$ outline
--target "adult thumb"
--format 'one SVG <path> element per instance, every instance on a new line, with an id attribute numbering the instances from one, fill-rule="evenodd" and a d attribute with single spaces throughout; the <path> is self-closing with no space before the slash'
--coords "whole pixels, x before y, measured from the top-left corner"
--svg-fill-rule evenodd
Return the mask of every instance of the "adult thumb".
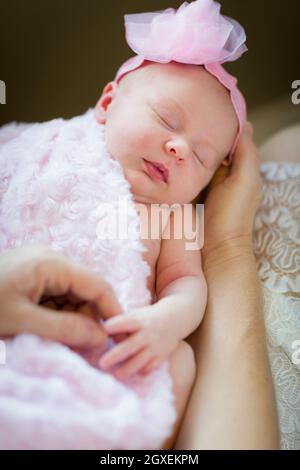
<path id="1" fill-rule="evenodd" d="M 257 177 L 259 172 L 259 166 L 260 162 L 259 153 L 257 148 L 253 140 L 253 127 L 250 122 L 247 122 L 241 135 L 236 148 L 232 161 L 231 170 L 230 172 L 232 176 L 239 176 L 244 177 L 248 179 L 252 177 Z"/>

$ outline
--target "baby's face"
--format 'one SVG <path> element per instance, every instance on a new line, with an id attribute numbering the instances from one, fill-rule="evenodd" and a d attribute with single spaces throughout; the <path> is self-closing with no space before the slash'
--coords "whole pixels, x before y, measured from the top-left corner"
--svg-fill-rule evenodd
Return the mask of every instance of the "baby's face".
<path id="1" fill-rule="evenodd" d="M 125 176 L 129 183 L 136 202 L 149 203 L 183 204 L 191 202 L 208 184 L 216 170 L 228 155 L 238 131 L 238 121 L 227 90 L 212 76 L 201 67 L 192 65 L 184 65 L 172 62 L 168 64 L 151 63 L 126 75 L 117 86 L 113 81 L 107 84 L 96 106 L 96 115 L 98 122 L 105 125 L 105 135 L 107 147 L 112 157 L 119 161 L 123 168 Z M 161 164 L 169 171 L 167 181 L 155 178 L 145 160 Z"/>

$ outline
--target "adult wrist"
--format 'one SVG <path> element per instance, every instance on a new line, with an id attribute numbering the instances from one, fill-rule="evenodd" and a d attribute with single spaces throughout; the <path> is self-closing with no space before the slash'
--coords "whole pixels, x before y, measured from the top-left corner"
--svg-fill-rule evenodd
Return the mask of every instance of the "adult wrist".
<path id="1" fill-rule="evenodd" d="M 218 268 L 221 267 L 225 267 L 234 263 L 241 263 L 244 259 L 255 261 L 253 246 L 252 235 L 248 234 L 247 235 L 243 235 L 226 239 L 214 244 L 209 243 L 205 244 L 202 250 L 202 255 L 203 265 L 205 270 Z"/>

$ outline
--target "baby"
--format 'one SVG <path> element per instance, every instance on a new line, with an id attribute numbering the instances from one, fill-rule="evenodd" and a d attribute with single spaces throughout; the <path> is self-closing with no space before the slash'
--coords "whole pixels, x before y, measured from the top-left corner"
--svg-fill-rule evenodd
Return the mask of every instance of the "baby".
<path id="1" fill-rule="evenodd" d="M 111 156 L 121 164 L 125 177 L 129 183 L 138 211 L 141 204 L 149 210 L 141 212 L 141 226 L 151 225 L 151 204 L 191 204 L 208 184 L 221 164 L 227 165 L 245 118 L 244 101 L 235 85 L 237 81 L 223 70 L 220 64 L 226 60 L 234 60 L 246 51 L 244 29 L 236 22 L 219 14 L 219 4 L 210 0 L 199 0 L 189 4 L 185 2 L 176 12 L 172 9 L 159 13 L 125 15 L 126 35 L 127 43 L 139 54 L 121 66 L 115 80 L 107 83 L 95 108 L 95 117 L 100 124 L 105 125 L 106 146 Z M 114 375 L 121 380 L 138 373 L 148 373 L 167 358 L 171 358 L 171 367 L 177 404 L 183 403 L 183 396 L 193 381 L 195 372 L 194 357 L 188 343 L 183 341 L 199 326 L 204 315 L 207 299 L 207 286 L 201 263 L 201 251 L 186 249 L 187 240 L 184 235 L 180 238 L 174 237 L 176 215 L 171 211 L 167 224 L 160 228 L 159 239 L 145 238 L 144 243 L 147 249 L 143 256 L 152 270 L 148 280 L 148 287 L 155 302 L 150 306 L 107 320 L 103 325 L 108 335 L 115 338 L 119 343 L 101 357 L 99 364 L 102 369 L 108 371 L 115 366 Z M 193 205 L 194 226 L 198 215 Z M 194 31 L 194 37 L 189 35 L 189 31 Z"/>
<path id="2" fill-rule="evenodd" d="M 172 62 L 168 64 L 151 63 L 128 74 L 118 84 L 111 82 L 106 85 L 96 108 L 96 117 L 99 123 L 105 124 L 106 143 L 111 155 L 121 163 L 136 203 L 148 206 L 150 215 L 151 204 L 182 204 L 191 203 L 209 182 L 220 165 L 229 154 L 238 130 L 238 121 L 227 90 L 210 74 L 202 67 Z M 167 234 L 160 233 L 159 240 L 144 239 L 147 250 L 145 258 L 151 268 L 151 275 L 148 280 L 148 287 L 158 302 L 147 308 L 147 326 L 150 321 L 153 326 L 144 331 L 143 326 L 133 325 L 130 315 L 106 321 L 105 327 L 108 334 L 129 333 L 133 328 L 139 331 L 103 356 L 100 362 L 101 368 L 106 368 L 127 359 L 114 375 L 122 379 L 133 373 L 150 371 L 154 367 L 199 326 L 205 310 L 207 297 L 207 288 L 201 265 L 201 256 L 199 250 L 186 250 L 186 238 L 174 239 L 174 213 L 171 212 L 167 226 L 161 229 Z M 193 358 L 190 354 L 190 362 L 185 363 L 186 374 L 194 371 Z M 141 219 L 142 226 L 149 221 Z M 154 337 L 151 343 L 147 333 Z M 158 335 L 160 327 L 164 335 Z M 157 165 L 164 171 L 156 170 Z M 193 205 L 195 219 L 197 213 Z M 146 364 L 146 358 L 152 360 Z"/>
<path id="3" fill-rule="evenodd" d="M 215 172 L 228 156 L 238 133 L 239 123 L 228 92 L 222 84 L 201 66 L 171 62 L 166 64 L 149 63 L 126 75 L 119 83 L 111 82 L 106 85 L 95 109 L 97 121 L 105 126 L 106 145 L 112 157 L 119 161 L 130 186 L 136 203 L 146 205 L 150 212 L 151 204 L 190 204 L 210 182 Z M 151 275 L 148 280 L 148 287 L 157 302 L 139 312 L 105 321 L 105 330 L 110 335 L 130 332 L 129 337 L 103 355 L 100 361 L 100 367 L 108 372 L 111 366 L 119 366 L 113 374 L 119 378 L 125 378 L 135 373 L 148 373 L 167 357 L 171 360 L 170 372 L 172 376 L 177 412 L 180 416 L 195 377 L 195 360 L 191 347 L 184 340 L 199 326 L 205 311 L 207 299 L 207 286 L 201 264 L 201 252 L 197 250 L 186 250 L 186 238 L 174 239 L 174 213 L 171 212 L 167 225 L 161 232 L 158 240 L 144 239 L 147 250 L 145 258 L 151 269 Z M 150 215 L 147 220 L 141 220 L 141 225 L 149 223 Z M 194 218 L 198 213 L 193 206 Z"/>
<path id="4" fill-rule="evenodd" d="M 131 48 L 138 54 L 121 66 L 114 80 L 105 86 L 101 97 L 96 106 L 95 113 L 97 121 L 105 126 L 105 139 L 110 155 L 119 162 L 128 181 L 136 204 L 146 206 L 149 211 L 142 211 L 141 225 L 151 224 L 151 204 L 181 205 L 192 203 L 211 180 L 218 167 L 229 163 L 245 121 L 246 113 L 245 101 L 236 86 L 236 79 L 228 74 L 220 64 L 227 60 L 234 60 L 246 51 L 244 29 L 236 22 L 220 14 L 220 5 L 212 0 L 199 0 L 189 4 L 185 2 L 177 11 L 170 9 L 160 12 L 125 15 L 126 39 Z M 181 238 L 176 236 L 176 216 L 172 211 L 166 226 L 161 228 L 159 240 L 148 239 L 144 241 L 147 248 L 145 258 L 151 268 L 148 286 L 156 303 L 139 312 L 108 320 L 104 326 L 109 335 L 135 333 L 101 357 L 100 366 L 107 371 L 111 366 L 120 365 L 115 374 L 119 379 L 138 372 L 144 373 L 150 371 L 180 347 L 185 355 L 188 344 L 183 342 L 199 325 L 203 317 L 207 299 L 207 287 L 201 264 L 201 252 L 186 250 L 185 229 Z M 183 361 L 185 370 L 191 381 L 195 369 L 193 355 L 188 352 L 189 358 Z M 198 214 L 193 206 L 193 219 L 197 221 Z"/>
<path id="5" fill-rule="evenodd" d="M 192 206 L 193 226 L 199 227 L 198 214 L 192 203 L 208 184 L 221 164 L 227 165 L 233 153 L 245 120 L 245 109 L 243 99 L 236 87 L 236 80 L 222 69 L 221 63 L 238 57 L 245 51 L 243 29 L 236 23 L 220 16 L 217 4 L 211 0 L 199 0 L 190 4 L 184 3 L 177 12 L 167 10 L 167 19 L 160 22 L 158 14 L 127 15 L 127 40 L 139 54 L 121 67 L 116 79 L 107 84 L 95 108 L 95 121 L 104 126 L 106 147 L 111 157 L 119 162 L 130 187 L 137 210 L 144 208 L 140 215 L 142 228 L 151 225 L 151 208 L 153 204 L 177 205 L 178 211 L 171 211 L 165 225 L 159 228 L 159 238 L 144 238 L 144 258 L 150 268 L 148 287 L 154 300 L 152 304 L 109 319 L 103 323 L 103 329 L 118 343 L 102 355 L 98 366 L 109 373 L 114 368 L 113 375 L 119 379 L 126 379 L 138 374 L 147 374 L 169 358 L 178 420 L 182 413 L 195 376 L 195 359 L 191 347 L 184 341 L 201 323 L 207 303 L 207 286 L 202 267 L 200 250 L 190 250 L 186 248 L 189 241 L 184 230 L 180 230 L 182 237 L 176 237 L 178 219 L 182 226 L 184 213 L 179 211 L 185 203 Z M 190 31 L 196 32 L 194 38 L 189 35 Z"/>
<path id="6" fill-rule="evenodd" d="M 137 205 L 144 204 L 149 212 L 142 211 L 141 225 L 151 222 L 150 210 L 152 204 L 185 204 L 194 202 L 201 191 L 206 187 L 221 164 L 227 165 L 237 142 L 245 119 L 246 107 L 242 96 L 235 86 L 236 80 L 224 71 L 219 62 L 239 57 L 247 49 L 243 44 L 245 36 L 240 25 L 218 15 L 218 4 L 211 1 L 199 0 L 190 4 L 184 3 L 175 14 L 171 8 L 157 17 L 155 13 L 125 16 L 127 42 L 139 54 L 122 66 L 114 80 L 106 85 L 95 109 L 96 120 L 105 126 L 106 145 L 112 157 L 120 162 Z M 174 236 L 175 228 L 175 214 L 171 212 L 166 227 L 161 228 L 159 240 L 144 240 L 147 250 L 145 258 L 151 269 L 151 275 L 148 280 L 148 287 L 156 301 L 153 305 L 124 316 L 116 317 L 105 322 L 104 327 L 108 335 L 129 334 L 129 338 L 122 341 L 101 357 L 99 366 L 106 371 L 115 366 L 114 376 L 124 378 L 136 373 L 148 373 L 168 357 L 176 402 L 177 429 L 195 377 L 195 358 L 191 348 L 185 340 L 201 323 L 207 303 L 207 285 L 202 269 L 201 252 L 187 250 L 185 235 L 178 239 Z M 211 28 L 212 51 L 208 48 L 209 30 L 205 31 L 205 41 L 199 36 L 199 58 L 211 56 L 208 65 L 189 56 L 191 45 L 189 31 L 196 31 L 195 22 L 201 32 L 201 14 L 212 27 L 217 16 L 219 32 L 224 28 L 227 32 L 218 43 L 216 27 Z M 193 219 L 199 217 L 193 205 Z"/>

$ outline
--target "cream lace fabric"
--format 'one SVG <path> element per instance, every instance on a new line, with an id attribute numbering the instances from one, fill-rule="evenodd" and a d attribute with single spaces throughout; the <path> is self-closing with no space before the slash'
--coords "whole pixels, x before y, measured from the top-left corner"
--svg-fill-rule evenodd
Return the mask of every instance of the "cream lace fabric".
<path id="1" fill-rule="evenodd" d="M 254 250 L 257 262 L 258 270 L 263 286 L 265 319 L 269 354 L 276 393 L 280 425 L 282 449 L 300 449 L 300 268 L 300 164 L 268 162 L 261 164 L 261 174 L 263 182 L 263 199 L 256 216 L 254 228 Z"/>

